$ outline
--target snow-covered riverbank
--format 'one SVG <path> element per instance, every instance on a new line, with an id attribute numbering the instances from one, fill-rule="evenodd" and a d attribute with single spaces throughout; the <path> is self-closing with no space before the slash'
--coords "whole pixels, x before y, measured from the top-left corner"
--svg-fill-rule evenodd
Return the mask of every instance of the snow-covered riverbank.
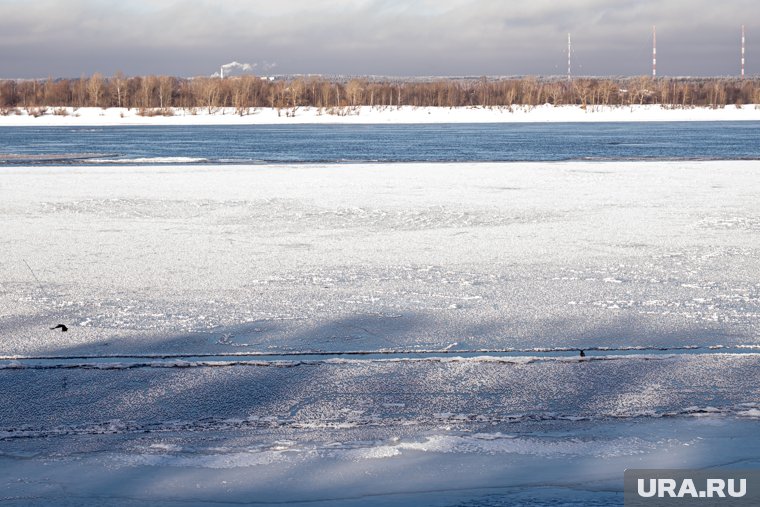
<path id="1" fill-rule="evenodd" d="M 190 110 L 176 108 L 164 110 L 166 114 L 141 115 L 139 109 L 109 108 L 71 108 L 19 109 L 14 113 L 0 116 L 0 126 L 96 126 L 119 125 L 222 125 L 335 123 L 350 124 L 479 123 L 584 122 L 719 121 L 760 121 L 760 108 L 750 104 L 739 108 L 733 105 L 715 109 L 704 107 L 670 109 L 655 105 L 617 106 L 613 107 L 591 106 L 584 109 L 579 106 L 558 106 L 544 105 L 535 107 L 461 107 L 457 108 L 435 107 L 363 107 L 331 109 L 302 107 L 291 109 L 252 108 L 241 112 L 231 108 L 198 109 Z"/>

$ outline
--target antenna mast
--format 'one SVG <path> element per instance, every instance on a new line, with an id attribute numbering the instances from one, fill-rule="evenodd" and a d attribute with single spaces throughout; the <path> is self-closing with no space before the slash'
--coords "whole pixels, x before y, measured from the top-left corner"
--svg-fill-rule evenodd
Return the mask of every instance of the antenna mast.
<path id="1" fill-rule="evenodd" d="M 745 27 L 743 24 L 741 27 L 741 78 L 744 79 L 745 75 Z"/>
<path id="2" fill-rule="evenodd" d="M 652 68 L 652 77 L 656 79 L 656 64 L 657 60 L 656 37 L 656 26 L 653 26 L 653 45 Z"/>
<path id="3" fill-rule="evenodd" d="M 568 34 L 567 56 L 568 60 L 567 73 L 568 81 L 572 81 L 571 72 L 571 54 L 572 50 L 571 41 L 571 35 L 569 32 Z"/>

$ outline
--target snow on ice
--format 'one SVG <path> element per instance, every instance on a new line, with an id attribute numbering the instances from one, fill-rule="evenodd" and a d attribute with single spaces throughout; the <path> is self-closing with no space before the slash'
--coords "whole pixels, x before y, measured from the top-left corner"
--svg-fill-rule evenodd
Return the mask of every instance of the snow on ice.
<path id="1" fill-rule="evenodd" d="M 0 174 L 0 330 L 0 501 L 6 505 L 46 505 L 60 499 L 79 505 L 202 505 L 209 502 L 315 502 L 308 505 L 507 505 L 534 504 L 621 505 L 624 468 L 708 467 L 732 462 L 758 466 L 760 266 L 757 238 L 760 180 L 756 161 L 673 162 L 617 162 L 126 167 L 6 167 Z M 67 323 L 68 333 L 49 331 L 56 323 Z"/>

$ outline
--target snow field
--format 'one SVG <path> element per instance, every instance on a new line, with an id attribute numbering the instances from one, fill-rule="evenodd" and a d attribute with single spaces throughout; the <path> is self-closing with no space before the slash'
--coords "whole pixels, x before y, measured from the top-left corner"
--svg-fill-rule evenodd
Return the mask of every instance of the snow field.
<path id="1" fill-rule="evenodd" d="M 308 505 L 619 505 L 624 468 L 757 466 L 760 401 L 757 383 L 760 310 L 758 162 L 741 162 L 676 162 L 138 167 L 9 167 L 0 172 L 0 399 L 0 500 L 5 505 L 201 505 L 213 502 L 316 502 Z M 234 354 L 336 353 L 395 351 L 393 358 L 262 359 Z M 549 357 L 456 357 L 456 352 L 487 349 L 548 350 Z M 443 358 L 412 358 L 415 351 L 448 351 Z M 588 350 L 587 361 L 569 357 L 577 347 Z M 69 326 L 67 334 L 48 329 L 61 321 Z"/>
<path id="2" fill-rule="evenodd" d="M 50 108 L 46 114 L 36 117 L 21 109 L 18 115 L 0 115 L 0 126 L 95 126 L 118 125 L 239 125 L 262 124 L 363 124 L 472 123 L 591 122 L 677 121 L 760 121 L 760 109 L 751 104 L 738 107 L 731 105 L 720 108 L 699 107 L 679 109 L 668 109 L 658 105 L 604 106 L 590 106 L 586 109 L 571 105 L 554 106 L 548 104 L 540 106 L 484 107 L 374 107 L 364 106 L 340 109 L 340 114 L 331 114 L 325 109 L 310 107 L 274 109 L 268 108 L 251 108 L 241 115 L 233 108 L 218 108 L 211 112 L 203 109 L 192 111 L 171 107 L 172 114 L 168 116 L 140 116 L 137 109 L 115 108 L 63 108 L 68 114 L 53 114 L 58 108 Z"/>

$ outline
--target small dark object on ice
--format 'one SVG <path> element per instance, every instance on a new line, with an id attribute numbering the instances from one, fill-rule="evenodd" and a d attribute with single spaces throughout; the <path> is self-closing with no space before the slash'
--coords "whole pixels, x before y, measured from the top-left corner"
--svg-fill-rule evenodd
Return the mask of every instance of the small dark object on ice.
<path id="1" fill-rule="evenodd" d="M 580 353 L 580 357 L 584 357 L 586 356 L 584 351 L 581 348 Z"/>
<path id="2" fill-rule="evenodd" d="M 68 327 L 66 325 L 62 324 L 58 324 L 58 325 L 52 328 L 49 329 L 53 330 L 58 329 L 60 328 L 62 332 L 66 332 L 68 331 Z"/>

